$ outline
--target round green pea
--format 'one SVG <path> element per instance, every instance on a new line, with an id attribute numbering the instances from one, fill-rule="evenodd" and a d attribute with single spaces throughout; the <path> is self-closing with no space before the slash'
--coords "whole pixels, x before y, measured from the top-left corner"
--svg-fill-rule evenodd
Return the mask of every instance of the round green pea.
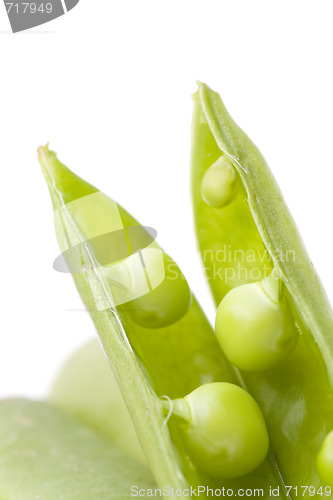
<path id="1" fill-rule="evenodd" d="M 221 156 L 216 162 L 212 164 L 204 174 L 201 186 L 201 192 L 203 200 L 209 205 L 215 208 L 221 208 L 230 203 L 233 199 L 237 191 L 237 176 L 233 167 L 228 160 Z"/>
<path id="2" fill-rule="evenodd" d="M 123 305 L 119 305 L 119 309 L 125 311 L 135 323 L 145 328 L 154 329 L 165 327 L 170 325 L 181 319 L 187 312 L 191 304 L 192 298 L 189 286 L 184 276 L 174 261 L 165 253 L 158 249 L 146 249 L 141 252 L 141 258 L 136 260 L 134 265 L 128 266 L 124 260 L 123 264 L 128 270 L 131 285 L 125 293 L 125 297 Z M 131 298 L 132 290 L 143 291 L 137 297 L 130 300 L 125 300 Z"/>
<path id="3" fill-rule="evenodd" d="M 184 425 L 183 434 L 186 448 L 192 461 L 201 472 L 209 476 L 221 478 L 234 478 L 243 476 L 249 473 L 259 466 L 266 456 L 269 448 L 269 440 L 266 425 L 261 410 L 251 395 L 241 388 L 233 384 L 221 382 L 217 382 L 203 385 L 192 392 L 182 400 L 175 400 L 176 409 L 178 401 L 185 403 L 188 408 L 184 415 L 187 421 Z"/>
<path id="4" fill-rule="evenodd" d="M 294 349 L 298 339 L 298 331 L 291 311 L 285 299 L 277 303 L 270 298 L 260 282 L 235 287 L 224 298 L 219 305 L 216 316 L 215 327 L 216 334 L 221 347 L 229 361 L 239 369 L 252 372 L 259 372 L 273 368 L 287 358 Z"/>
<path id="5" fill-rule="evenodd" d="M 333 431 L 331 431 L 326 437 L 323 442 L 316 461 L 316 465 L 318 473 L 322 481 L 329 486 L 333 487 Z"/>

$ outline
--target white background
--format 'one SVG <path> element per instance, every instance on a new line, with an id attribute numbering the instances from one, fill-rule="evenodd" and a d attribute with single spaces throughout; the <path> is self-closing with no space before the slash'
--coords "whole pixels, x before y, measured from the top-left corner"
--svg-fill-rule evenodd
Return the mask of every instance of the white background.
<path id="1" fill-rule="evenodd" d="M 160 243 L 177 261 L 212 320 L 214 312 L 196 250 L 190 199 L 189 172 L 191 97 L 198 78 L 220 92 L 231 114 L 260 148 L 270 164 L 302 233 L 310 254 L 332 300 L 333 296 L 332 224 L 333 200 L 332 192 L 333 82 L 332 66 L 333 34 L 333 1 L 307 1 L 205 0 L 146 1 L 82 0 L 70 13 L 40 28 L 16 35 L 10 34 L 4 6 L 0 3 L 0 104 L 1 234 L 0 397 L 11 395 L 43 396 L 62 362 L 74 348 L 95 334 L 86 312 L 72 312 L 82 305 L 70 277 L 52 270 L 52 261 L 58 254 L 49 195 L 37 161 L 36 148 L 48 142 L 59 154 L 60 159 L 81 176 L 99 187 L 126 207 L 141 223 L 158 228 Z"/>

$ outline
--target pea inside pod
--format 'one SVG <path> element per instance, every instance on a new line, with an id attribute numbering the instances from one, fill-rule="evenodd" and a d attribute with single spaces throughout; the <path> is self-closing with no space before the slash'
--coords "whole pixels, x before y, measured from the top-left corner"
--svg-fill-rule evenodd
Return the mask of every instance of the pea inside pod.
<path id="1" fill-rule="evenodd" d="M 216 208 L 221 208 L 230 203 L 236 195 L 238 183 L 237 175 L 231 163 L 224 156 L 220 156 L 207 170 L 204 175 L 201 186 L 201 191 L 204 201 L 209 205 Z"/>
<path id="2" fill-rule="evenodd" d="M 246 284 L 232 289 L 224 298 L 219 305 L 216 316 L 215 328 L 218 340 L 225 354 L 231 363 L 240 369 L 253 372 L 265 371 L 276 366 L 289 356 L 295 347 L 298 339 L 298 331 L 289 306 L 285 298 L 281 296 L 280 289 L 282 285 L 279 279 L 272 275 L 261 282 Z"/>
<path id="3" fill-rule="evenodd" d="M 217 382 L 202 385 L 185 397 L 172 401 L 172 417 L 179 419 L 186 448 L 193 462 L 202 473 L 219 478 L 236 478 L 246 475 L 258 467 L 267 455 L 269 444 L 268 432 L 261 410 L 251 395 L 237 385 L 223 382 Z M 167 411 L 167 404 L 163 403 Z"/>
<path id="4" fill-rule="evenodd" d="M 317 457 L 316 464 L 318 472 L 322 480 L 329 486 L 333 487 L 333 431 L 331 431 L 326 437 L 323 442 L 319 453 Z"/>
<path id="5" fill-rule="evenodd" d="M 187 281 L 177 265 L 165 252 L 157 248 L 147 248 L 129 257 L 119 264 L 107 269 L 109 279 L 114 277 L 112 291 L 120 310 L 128 313 L 133 321 L 143 327 L 153 329 L 165 327 L 174 323 L 185 315 L 191 304 L 191 293 Z"/>

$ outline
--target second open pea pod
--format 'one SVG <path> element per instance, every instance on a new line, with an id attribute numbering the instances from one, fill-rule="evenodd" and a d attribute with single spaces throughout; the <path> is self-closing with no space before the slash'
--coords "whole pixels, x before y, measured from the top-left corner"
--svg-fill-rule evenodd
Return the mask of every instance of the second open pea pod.
<path id="1" fill-rule="evenodd" d="M 115 375 L 144 453 L 158 485 L 178 488 L 177 498 L 190 486 L 208 486 L 212 488 L 251 489 L 283 486 L 271 456 L 267 456 L 268 440 L 266 425 L 257 402 L 236 384 L 240 383 L 219 347 L 214 332 L 176 264 L 157 244 L 149 228 L 144 228 L 119 205 L 97 189 L 74 174 L 61 163 L 53 152 L 45 147 L 39 149 L 39 158 L 52 198 L 57 236 L 64 260 L 58 256 L 54 265 L 60 271 L 70 271 L 86 308 L 91 314 L 104 351 Z M 71 406 L 69 393 L 82 378 L 78 374 L 88 364 L 77 359 L 66 368 L 68 375 L 65 396 L 58 385 L 57 403 L 74 415 L 79 406 L 84 421 L 112 439 L 112 423 L 100 429 L 101 413 L 98 408 L 89 415 L 89 397 L 79 401 L 78 390 Z M 180 421 L 175 414 L 168 420 L 173 401 L 184 401 L 193 411 Z M 133 232 L 140 232 L 140 245 L 130 237 Z M 91 382 L 86 390 L 93 390 L 95 373 L 91 370 Z M 127 443 L 122 439 L 122 447 L 126 449 Z M 215 444 L 212 448 L 207 438 Z M 100 398 L 104 394 L 99 388 Z M 105 419 L 114 417 L 106 414 Z"/>
<path id="2" fill-rule="evenodd" d="M 329 475 L 333 476 L 331 438 L 324 439 L 333 426 L 333 316 L 331 307 L 275 180 L 260 152 L 229 115 L 219 95 L 203 84 L 199 84 L 199 89 L 194 98 L 192 162 L 192 180 L 195 221 L 200 250 L 208 280 L 217 306 L 216 333 L 222 348 L 232 365 L 237 367 L 242 381 L 259 404 L 268 426 L 272 456 L 284 484 L 295 486 L 310 485 L 320 488 Z M 316 460 L 321 477 L 317 473 Z"/>

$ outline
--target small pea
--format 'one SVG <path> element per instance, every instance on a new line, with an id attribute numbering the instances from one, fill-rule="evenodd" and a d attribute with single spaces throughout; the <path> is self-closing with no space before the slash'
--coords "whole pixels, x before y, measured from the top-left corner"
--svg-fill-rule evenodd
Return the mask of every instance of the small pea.
<path id="1" fill-rule="evenodd" d="M 201 189 L 202 198 L 207 204 L 215 208 L 221 208 L 230 203 L 233 199 L 237 191 L 237 176 L 233 167 L 229 161 L 222 156 L 218 160 L 211 165 L 205 173 L 202 180 Z"/>
<path id="2" fill-rule="evenodd" d="M 109 276 L 116 277 L 115 281 L 123 285 L 114 290 L 114 294 L 117 298 L 119 308 L 129 314 L 132 320 L 142 327 L 154 329 L 165 327 L 174 323 L 183 317 L 190 307 L 192 298 L 189 286 L 179 268 L 171 258 L 160 249 L 148 248 L 141 251 L 141 257 L 137 254 L 133 255 L 108 271 Z"/>
<path id="3" fill-rule="evenodd" d="M 289 356 L 295 347 L 298 339 L 298 330 L 291 311 L 285 299 L 280 300 L 276 288 L 278 282 L 272 277 L 260 282 L 240 286 L 231 290 L 224 298 L 219 305 L 216 316 L 215 327 L 216 334 L 221 347 L 229 361 L 239 369 L 252 372 L 258 372 L 267 370 L 276 366 Z"/>
<path id="4" fill-rule="evenodd" d="M 248 474 L 260 465 L 267 455 L 269 444 L 268 432 L 261 410 L 251 395 L 241 388 L 233 384 L 222 382 L 204 384 L 182 399 L 177 399 L 172 402 L 173 410 L 172 416 L 179 420 L 186 448 L 192 461 L 199 471 L 209 476 L 221 478 L 235 478 Z"/>
<path id="5" fill-rule="evenodd" d="M 331 431 L 326 437 L 323 442 L 321 448 L 317 457 L 316 464 L 318 473 L 322 481 L 333 488 L 333 431 Z"/>

